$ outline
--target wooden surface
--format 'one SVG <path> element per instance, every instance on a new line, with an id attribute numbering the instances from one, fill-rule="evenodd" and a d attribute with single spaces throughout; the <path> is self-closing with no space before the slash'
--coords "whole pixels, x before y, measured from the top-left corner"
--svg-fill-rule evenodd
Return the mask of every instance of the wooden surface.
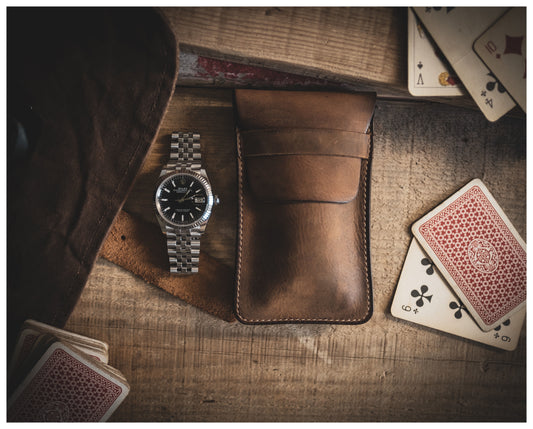
<path id="1" fill-rule="evenodd" d="M 180 48 L 180 60 L 191 61 L 190 54 L 202 56 L 229 62 L 231 66 L 213 67 L 213 63 L 202 73 L 191 73 L 187 66 L 181 67 L 177 82 L 186 85 L 201 85 L 232 86 L 245 84 L 249 86 L 263 85 L 300 86 L 304 76 L 315 80 L 312 84 L 326 87 L 331 84 L 343 86 L 345 90 L 368 90 L 376 92 L 379 97 L 398 98 L 416 100 L 407 90 L 407 8 L 375 7 L 257 7 L 169 7 L 161 8 L 177 38 Z M 457 97 L 430 97 L 426 100 L 478 110 L 470 94 Z M 294 81 L 286 76 L 281 81 L 275 71 L 297 75 L 301 78 Z M 506 115 L 524 118 L 524 113 L 518 106 Z M 259 66 L 269 71 L 260 73 L 247 67 Z M 202 68 L 195 64 L 195 72 Z"/>
<path id="2" fill-rule="evenodd" d="M 211 57 L 247 64 L 256 65 L 312 77 L 325 78 L 333 81 L 370 86 L 382 95 L 407 95 L 406 42 L 406 30 L 407 16 L 405 8 L 321 8 L 315 7 L 289 8 L 269 7 L 229 8 L 200 7 L 196 8 L 162 8 L 177 36 L 181 50 L 194 52 Z"/>
<path id="3" fill-rule="evenodd" d="M 118 421 L 525 421 L 526 361 L 525 327 L 516 351 L 506 352 L 393 318 L 390 314 L 391 302 L 410 239 L 409 225 L 473 177 L 482 178 L 524 239 L 526 239 L 526 189 L 525 120 L 507 117 L 494 124 L 487 122 L 480 112 L 438 104 L 379 99 L 374 120 L 374 148 L 372 170 L 370 247 L 374 293 L 374 315 L 368 323 L 358 326 L 328 325 L 300 325 L 252 326 L 225 322 L 194 308 L 103 259 L 98 259 L 80 300 L 68 322 L 66 328 L 110 343 L 110 363 L 124 373 L 131 386 L 130 394 L 111 419 Z M 214 213 L 201 247 L 231 267 L 233 263 L 236 215 L 232 90 L 178 88 L 151 154 L 124 208 L 154 222 L 151 212 L 151 196 L 157 171 L 166 159 L 169 132 L 174 129 L 198 129 L 202 134 L 204 157 L 212 181 L 223 202 Z"/>

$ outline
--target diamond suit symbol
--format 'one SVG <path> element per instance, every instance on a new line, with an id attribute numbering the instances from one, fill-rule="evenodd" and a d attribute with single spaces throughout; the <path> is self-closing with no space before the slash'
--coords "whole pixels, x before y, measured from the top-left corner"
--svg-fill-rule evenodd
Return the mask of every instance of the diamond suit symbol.
<path id="1" fill-rule="evenodd" d="M 504 52 L 504 54 L 512 54 L 523 55 L 522 52 L 522 43 L 524 38 L 523 36 L 515 37 L 507 35 L 506 36 L 506 44 Z"/>

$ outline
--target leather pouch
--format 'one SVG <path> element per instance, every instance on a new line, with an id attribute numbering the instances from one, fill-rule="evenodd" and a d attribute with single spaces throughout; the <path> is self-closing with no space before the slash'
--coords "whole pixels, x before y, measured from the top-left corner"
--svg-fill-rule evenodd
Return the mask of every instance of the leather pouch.
<path id="1" fill-rule="evenodd" d="M 235 313 L 242 323 L 364 323 L 370 318 L 372 311 L 368 226 L 369 166 L 371 150 L 370 125 L 375 103 L 375 93 L 352 94 L 323 92 L 236 90 L 239 197 L 239 217 L 237 251 Z"/>

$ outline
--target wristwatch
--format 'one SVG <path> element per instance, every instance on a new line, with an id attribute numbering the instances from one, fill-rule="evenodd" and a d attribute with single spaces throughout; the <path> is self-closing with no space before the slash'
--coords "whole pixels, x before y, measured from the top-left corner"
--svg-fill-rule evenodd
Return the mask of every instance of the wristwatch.
<path id="1" fill-rule="evenodd" d="M 166 235 L 170 269 L 170 273 L 185 274 L 198 273 L 200 249 L 200 239 L 210 217 L 213 206 L 219 203 L 218 197 L 214 195 L 207 175 L 201 164 L 200 134 L 191 132 L 172 132 L 171 139 L 170 160 L 162 170 L 157 185 L 154 197 L 156 217 L 163 233 Z"/>

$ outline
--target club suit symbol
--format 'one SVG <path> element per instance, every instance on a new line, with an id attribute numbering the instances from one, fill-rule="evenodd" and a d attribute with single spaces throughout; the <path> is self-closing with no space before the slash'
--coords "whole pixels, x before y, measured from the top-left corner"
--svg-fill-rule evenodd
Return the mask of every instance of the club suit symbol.
<path id="1" fill-rule="evenodd" d="M 434 263 L 428 258 L 424 258 L 419 262 L 424 266 L 428 266 L 427 270 L 426 268 L 426 273 L 431 276 L 434 272 Z"/>
<path id="2" fill-rule="evenodd" d="M 445 9 L 447 15 L 448 14 L 456 7 L 444 7 L 446 8 L 440 7 L 426 7 L 425 12 L 428 13 L 433 12 L 431 11 L 439 12 L 443 9 Z"/>
<path id="3" fill-rule="evenodd" d="M 468 311 L 461 301 L 457 302 L 453 301 L 449 303 L 449 308 L 453 310 L 456 310 L 453 316 L 457 319 L 461 319 L 463 314 L 462 312 L 468 313 Z"/>
<path id="4" fill-rule="evenodd" d="M 506 91 L 505 87 L 496 78 L 493 73 L 488 73 L 487 75 L 491 78 L 486 84 L 485 88 L 489 91 L 494 91 L 495 88 L 500 93 L 505 93 Z M 484 95 L 482 94 L 482 96 L 486 96 Z"/>
<path id="5" fill-rule="evenodd" d="M 433 295 L 426 295 L 426 294 L 429 290 L 428 286 L 426 285 L 422 285 L 419 292 L 416 288 L 411 291 L 411 296 L 415 298 L 418 298 L 416 302 L 417 307 L 421 307 L 425 304 L 424 299 L 426 299 L 428 303 L 430 303 Z"/>
<path id="6" fill-rule="evenodd" d="M 499 325 L 493 330 L 497 331 L 501 330 L 503 324 L 503 326 L 509 326 L 511 322 L 510 323 L 510 319 L 508 319 L 506 320 Z"/>

